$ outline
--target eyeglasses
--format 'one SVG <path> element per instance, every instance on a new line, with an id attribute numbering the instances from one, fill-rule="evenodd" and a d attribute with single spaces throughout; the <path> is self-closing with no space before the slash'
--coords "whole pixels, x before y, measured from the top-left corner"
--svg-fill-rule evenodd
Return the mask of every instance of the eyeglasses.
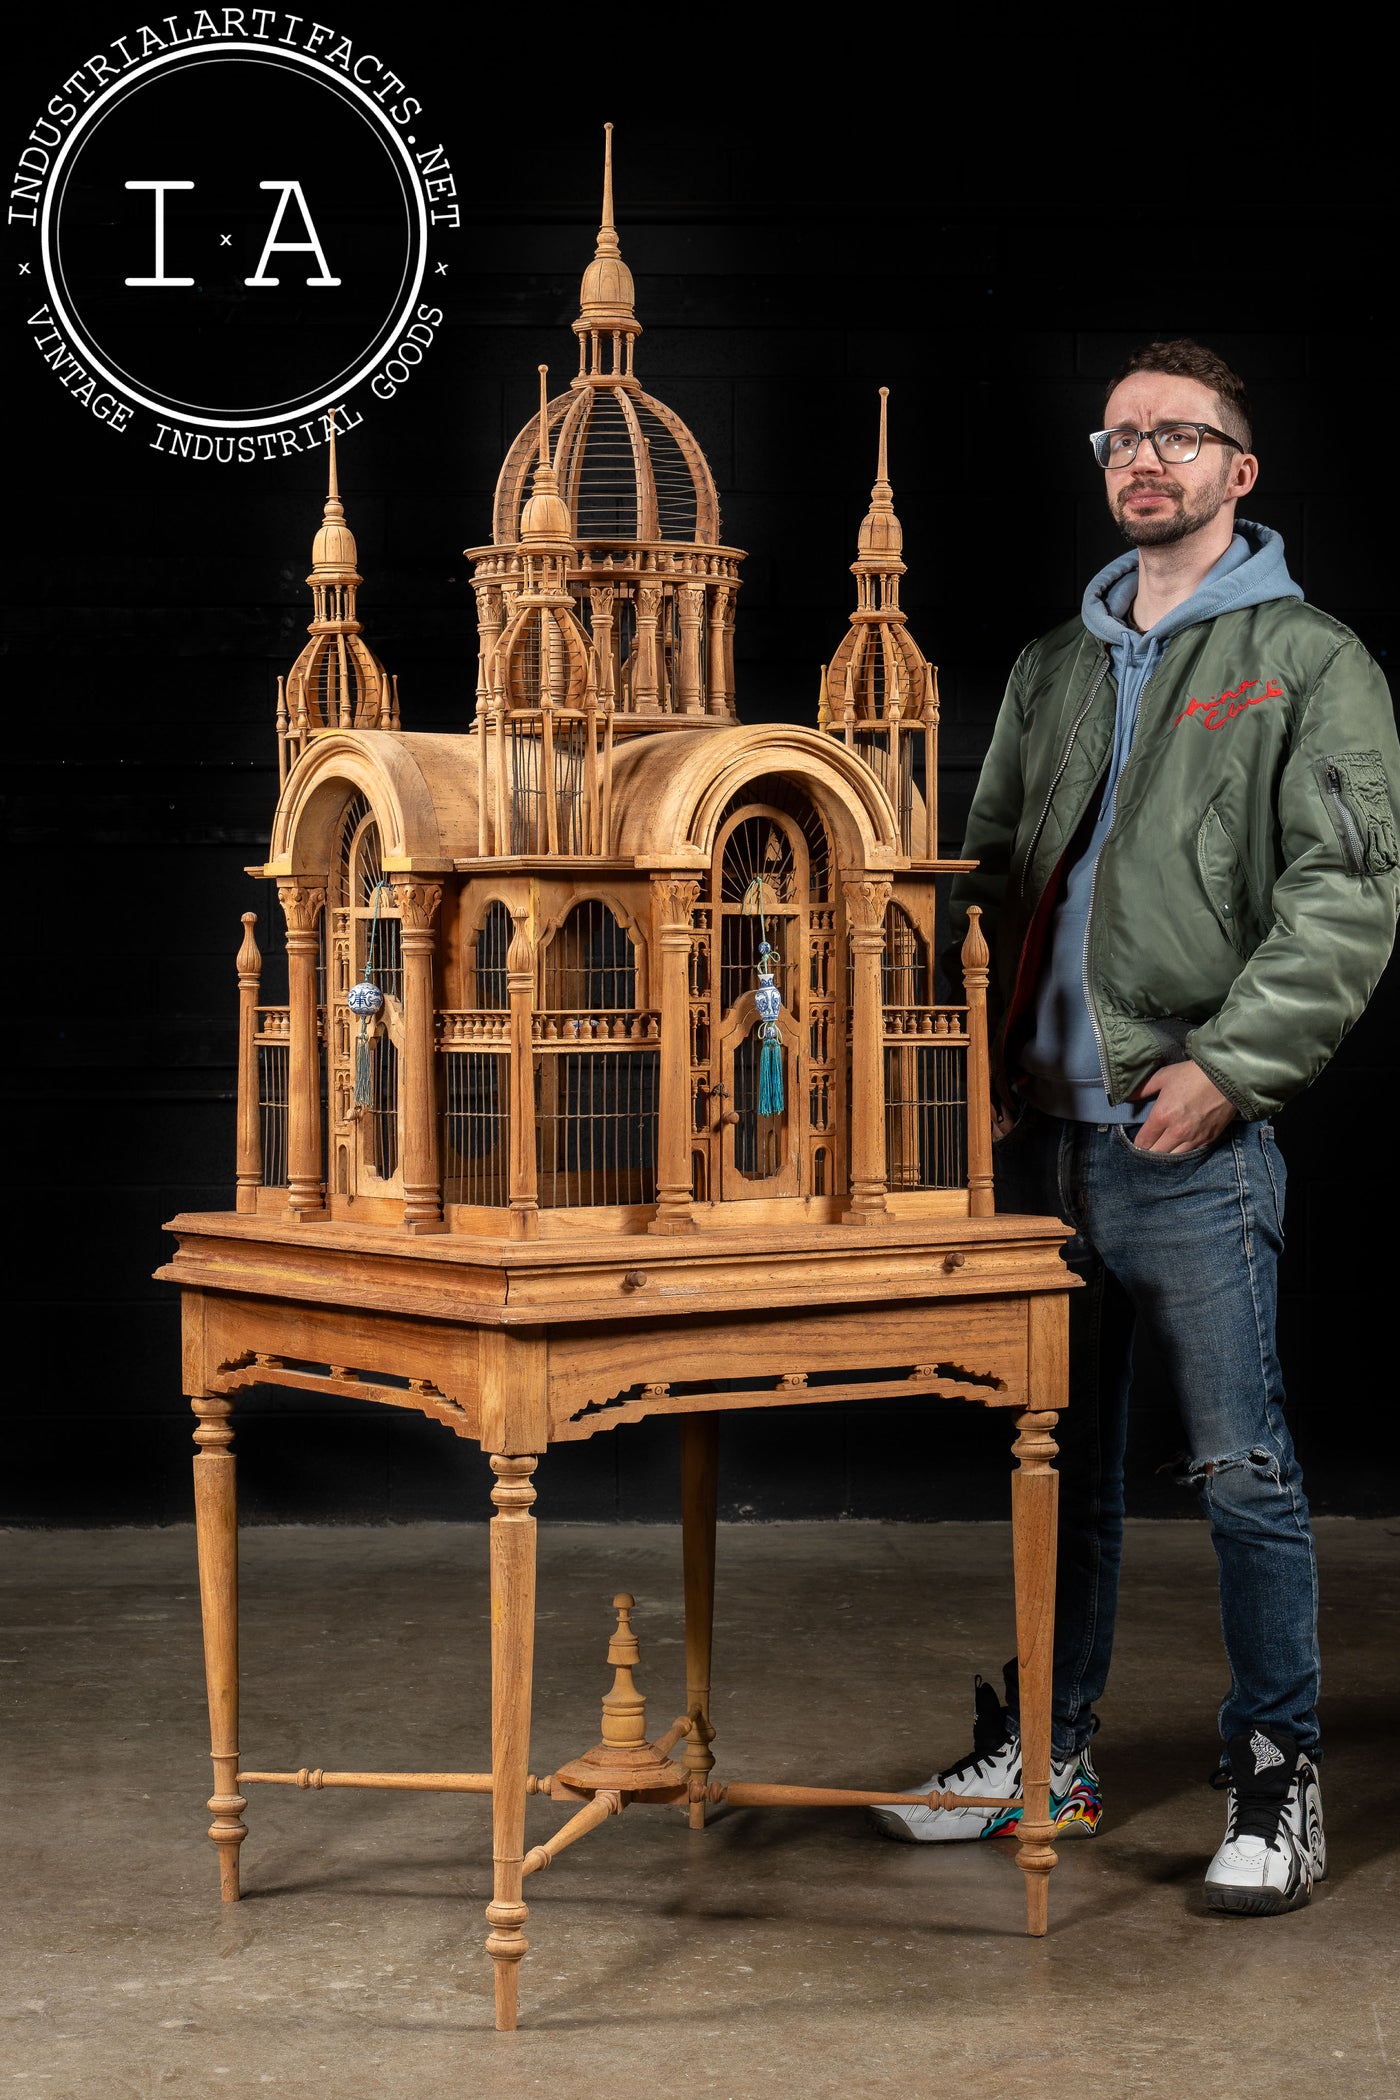
<path id="1" fill-rule="evenodd" d="M 1245 447 L 1224 431 L 1205 423 L 1175 422 L 1160 425 L 1150 430 L 1137 430 L 1122 426 L 1091 433 L 1090 442 L 1098 465 L 1108 469 L 1126 468 L 1135 461 L 1142 439 L 1150 442 L 1161 464 L 1186 464 L 1197 458 L 1204 438 L 1209 437 L 1243 452 Z"/>

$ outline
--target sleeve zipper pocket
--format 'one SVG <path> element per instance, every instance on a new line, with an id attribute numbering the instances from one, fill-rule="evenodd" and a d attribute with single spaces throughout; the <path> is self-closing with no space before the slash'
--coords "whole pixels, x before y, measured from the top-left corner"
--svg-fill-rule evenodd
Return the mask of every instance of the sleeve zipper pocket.
<path id="1" fill-rule="evenodd" d="M 1337 766 L 1328 759 L 1317 761 L 1317 772 L 1332 815 L 1332 819 L 1348 868 L 1353 875 L 1362 876 L 1367 872 L 1366 852 L 1358 825 L 1345 796 L 1341 774 Z"/>

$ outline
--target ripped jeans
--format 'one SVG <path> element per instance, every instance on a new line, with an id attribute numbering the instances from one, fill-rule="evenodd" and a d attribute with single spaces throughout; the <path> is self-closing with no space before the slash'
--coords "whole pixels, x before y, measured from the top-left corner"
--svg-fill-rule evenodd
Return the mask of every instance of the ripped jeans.
<path id="1" fill-rule="evenodd" d="M 1217 1554 L 1221 1619 L 1232 1683 L 1218 1714 L 1223 1740 L 1262 1724 L 1290 1732 L 1305 1751 L 1316 1752 L 1319 1673 L 1316 1564 L 1307 1505 L 1288 1427 L 1275 1342 L 1277 1264 L 1282 1242 L 1284 1166 L 1267 1123 L 1235 1123 L 1213 1145 L 1176 1156 L 1135 1151 L 1130 1129 L 1066 1121 L 1027 1106 L 1011 1132 L 994 1145 L 997 1210 L 1056 1215 L 1076 1228 L 1063 1253 L 1086 1286 L 1070 1299 L 1070 1402 L 1059 1427 L 1060 1508 L 1052 1733 L 1054 1755 L 1061 1762 L 1090 1740 L 1111 1657 L 1123 1540 L 1123 1468 L 1133 1345 L 1157 1355 L 1175 1392 L 1188 1452 L 1179 1477 L 1199 1493 Z"/>

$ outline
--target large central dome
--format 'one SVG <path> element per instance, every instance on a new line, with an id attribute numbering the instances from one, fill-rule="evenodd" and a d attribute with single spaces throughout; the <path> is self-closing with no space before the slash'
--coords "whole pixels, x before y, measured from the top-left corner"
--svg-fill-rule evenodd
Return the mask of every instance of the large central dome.
<path id="1" fill-rule="evenodd" d="M 576 542 L 672 542 L 715 546 L 719 537 L 719 499 L 708 464 L 689 428 L 669 407 L 642 391 L 636 378 L 596 373 L 580 375 L 571 391 L 549 402 L 549 421 L 556 476 L 570 510 Z M 518 540 L 520 514 L 537 454 L 537 422 L 533 417 L 512 442 L 498 479 L 492 526 L 497 544 Z"/>
<path id="2" fill-rule="evenodd" d="M 583 275 L 578 319 L 579 367 L 568 388 L 520 430 L 506 454 L 494 496 L 492 545 L 471 550 L 481 638 L 478 708 L 535 706 L 539 695 L 523 698 L 519 665 L 494 663 L 495 653 L 507 644 L 515 601 L 528 591 L 521 517 L 542 464 L 568 512 L 566 586 L 595 663 L 597 700 L 619 731 L 733 721 L 733 610 L 742 551 L 720 545 L 719 495 L 696 437 L 674 411 L 644 391 L 634 372 L 634 349 L 642 328 L 635 315 L 633 278 L 621 256 L 613 215 L 610 124 L 606 145 L 603 212 L 594 256 Z"/>

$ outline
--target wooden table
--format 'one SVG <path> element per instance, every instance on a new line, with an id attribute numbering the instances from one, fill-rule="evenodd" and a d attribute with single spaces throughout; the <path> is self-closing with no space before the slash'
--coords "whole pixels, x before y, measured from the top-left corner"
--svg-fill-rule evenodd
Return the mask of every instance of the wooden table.
<path id="1" fill-rule="evenodd" d="M 516 2026 L 519 1964 L 526 1950 L 523 1879 L 629 1803 L 684 1805 L 698 1828 L 708 1805 L 845 1805 L 942 1797 L 715 1781 L 710 1718 L 718 1414 L 736 1409 L 899 1397 L 947 1397 L 1015 1412 L 1011 1493 L 1024 1793 L 1017 1859 L 1026 1877 L 1028 1932 L 1047 1930 L 1047 1877 L 1055 1864 L 1048 1796 L 1057 1479 L 1053 1430 L 1066 1398 L 1069 1273 L 1058 1255 L 1067 1229 L 1053 1219 L 1001 1216 L 787 1228 L 769 1238 L 749 1228 L 674 1237 L 605 1235 L 579 1240 L 509 1241 L 452 1235 L 391 1239 L 381 1230 L 219 1212 L 174 1219 L 179 1251 L 159 1275 L 182 1286 L 184 1383 L 196 1416 L 195 1502 L 214 1788 L 210 1804 L 224 1900 L 237 1900 L 246 1785 L 352 1786 L 491 1794 L 495 1874 L 486 1945 L 495 1963 L 497 2027 Z M 237 1546 L 232 1417 L 238 1390 L 256 1384 L 333 1394 L 419 1411 L 482 1447 L 496 1476 L 491 1498 L 492 1738 L 490 1771 L 431 1774 L 252 1771 L 241 1764 L 238 1740 Z M 626 1597 L 619 1598 L 601 1743 L 549 1776 L 529 1773 L 535 1578 L 534 1472 L 549 1444 L 579 1440 L 655 1413 L 680 1417 L 687 1675 L 686 1710 L 656 1742 L 648 1744 Z M 546 1845 L 524 1849 L 525 1802 L 532 1792 L 571 1804 L 577 1811 Z"/>

